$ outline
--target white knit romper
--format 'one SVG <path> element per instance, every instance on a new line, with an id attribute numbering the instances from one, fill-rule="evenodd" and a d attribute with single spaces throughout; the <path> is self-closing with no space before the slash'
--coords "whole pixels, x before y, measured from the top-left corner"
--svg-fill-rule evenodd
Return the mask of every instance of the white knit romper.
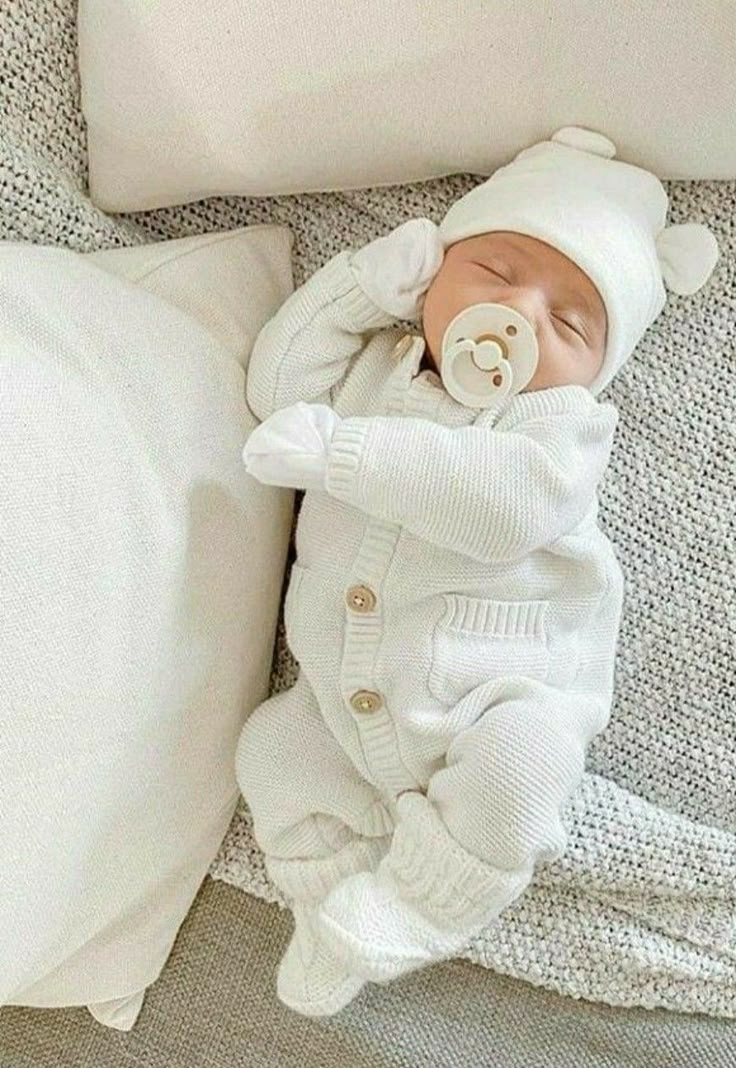
<path id="1" fill-rule="evenodd" d="M 248 373 L 248 401 L 260 419 L 299 400 L 331 404 L 342 418 L 329 451 L 327 492 L 306 492 L 296 534 L 297 553 L 285 602 L 286 637 L 301 669 L 295 687 L 264 702 L 246 722 L 238 748 L 237 773 L 271 877 L 292 899 L 319 900 L 347 873 L 375 867 L 388 850 L 396 875 L 441 923 L 472 913 L 489 920 L 523 891 L 537 862 L 560 856 L 567 841 L 560 810 L 582 777 L 586 747 L 609 719 L 623 588 L 622 573 L 609 541 L 597 525 L 597 487 L 607 464 L 618 414 L 578 385 L 518 394 L 499 408 L 480 414 L 453 401 L 433 371 L 418 371 L 424 340 L 396 327 L 356 286 L 345 251 L 332 259 L 289 298 L 257 338 Z M 396 798 L 409 790 L 423 800 L 415 825 L 396 826 Z"/>

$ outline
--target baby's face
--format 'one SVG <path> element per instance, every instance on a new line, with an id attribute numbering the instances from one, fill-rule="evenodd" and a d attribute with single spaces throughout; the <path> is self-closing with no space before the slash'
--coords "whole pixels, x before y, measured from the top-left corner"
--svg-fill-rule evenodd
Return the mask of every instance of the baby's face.
<path id="1" fill-rule="evenodd" d="M 605 307 L 597 290 L 587 275 L 562 253 L 541 241 L 515 232 L 494 231 L 460 241 L 450 246 L 426 296 L 422 317 L 423 332 L 430 355 L 438 368 L 441 360 L 441 342 L 447 325 L 459 312 L 470 305 L 483 302 L 501 303 L 514 308 L 530 322 L 535 331 L 539 349 L 539 361 L 534 376 L 525 389 L 534 390 L 569 384 L 591 385 L 601 367 L 605 349 L 607 322 Z"/>

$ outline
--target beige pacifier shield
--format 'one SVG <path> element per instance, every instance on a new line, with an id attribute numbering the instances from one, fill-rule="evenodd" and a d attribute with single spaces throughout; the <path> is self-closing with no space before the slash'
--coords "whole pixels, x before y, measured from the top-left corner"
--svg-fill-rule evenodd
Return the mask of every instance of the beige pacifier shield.
<path id="1" fill-rule="evenodd" d="M 465 308 L 449 323 L 443 338 L 440 370 L 443 383 L 451 396 L 465 406 L 482 409 L 490 407 L 506 396 L 517 393 L 527 385 L 533 376 L 538 362 L 538 346 L 533 327 L 519 312 L 505 305 L 493 303 L 480 303 Z"/>

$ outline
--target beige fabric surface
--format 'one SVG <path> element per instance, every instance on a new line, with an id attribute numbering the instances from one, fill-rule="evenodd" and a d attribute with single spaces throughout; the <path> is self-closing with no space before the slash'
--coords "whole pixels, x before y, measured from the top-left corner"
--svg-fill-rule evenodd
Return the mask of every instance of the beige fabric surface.
<path id="1" fill-rule="evenodd" d="M 222 884 L 207 879 L 181 931 L 163 975 L 148 994 L 136 1028 L 127 1035 L 99 1027 L 83 1010 L 38 1011 L 12 1008 L 0 1009 L 0 1064 L 5 1068 L 429 1068 L 724 1068 L 732 1068 L 736 1046 L 736 1023 L 658 1011 L 622 1010 L 576 1001 L 476 968 L 465 962 L 450 962 L 382 988 L 371 986 L 341 1015 L 325 1020 L 303 1018 L 286 1010 L 273 995 L 274 973 L 291 931 L 288 914 Z"/>
<path id="2" fill-rule="evenodd" d="M 620 156 L 668 178 L 736 178 L 736 139 L 733 122 L 733 85 L 736 78 L 736 6 L 723 0 L 678 0 L 612 4 L 606 0 L 568 0 L 560 4 L 495 0 L 375 0 L 368 4 L 346 4 L 338 0 L 295 6 L 288 0 L 243 5 L 241 0 L 80 0 L 80 32 L 84 111 L 89 125 L 91 198 L 108 211 L 135 211 L 227 194 L 269 195 L 316 190 L 350 189 L 423 179 L 464 171 L 484 174 L 563 125 L 579 125 L 601 130 L 617 144 Z"/>

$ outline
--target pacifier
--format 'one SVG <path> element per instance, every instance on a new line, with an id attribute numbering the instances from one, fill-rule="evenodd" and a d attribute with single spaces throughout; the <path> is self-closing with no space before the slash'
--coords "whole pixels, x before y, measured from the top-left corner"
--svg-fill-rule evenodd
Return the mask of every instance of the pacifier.
<path id="1" fill-rule="evenodd" d="M 538 346 L 534 328 L 519 312 L 505 305 L 494 303 L 477 303 L 464 309 L 448 324 L 442 340 L 440 372 L 443 383 L 449 394 L 460 403 L 470 408 L 487 409 L 498 401 L 523 389 L 533 377 L 538 361 Z"/>

